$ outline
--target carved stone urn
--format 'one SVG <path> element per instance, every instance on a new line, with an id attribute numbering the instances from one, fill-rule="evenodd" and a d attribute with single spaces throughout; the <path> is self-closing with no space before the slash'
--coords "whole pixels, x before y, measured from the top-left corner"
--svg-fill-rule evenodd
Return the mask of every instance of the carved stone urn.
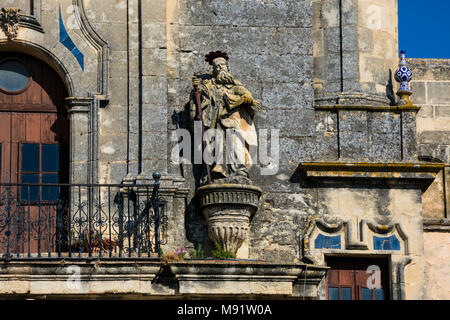
<path id="1" fill-rule="evenodd" d="M 257 210 L 260 197 L 262 193 L 261 189 L 252 185 L 240 184 L 210 184 L 199 187 L 196 192 L 200 203 L 200 209 L 206 219 L 208 230 L 208 235 L 211 240 L 220 244 L 224 250 L 237 254 L 237 251 L 248 237 L 250 222 Z"/>

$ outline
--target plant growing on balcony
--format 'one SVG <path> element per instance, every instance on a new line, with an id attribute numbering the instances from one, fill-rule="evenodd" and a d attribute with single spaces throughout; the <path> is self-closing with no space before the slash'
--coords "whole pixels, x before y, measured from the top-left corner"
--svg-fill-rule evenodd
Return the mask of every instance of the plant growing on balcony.
<path id="1" fill-rule="evenodd" d="M 184 257 L 186 254 L 187 253 L 185 248 L 178 248 L 175 250 L 175 254 L 181 259 L 179 260 L 184 260 Z"/>
<path id="2" fill-rule="evenodd" d="M 227 259 L 235 259 L 236 257 L 236 255 L 234 253 L 223 249 L 218 242 L 215 242 L 215 250 L 214 248 L 211 252 L 214 258 L 222 260 Z"/>
<path id="3" fill-rule="evenodd" d="M 191 250 L 189 253 L 190 258 L 195 259 L 204 259 L 205 257 L 205 255 L 201 244 L 199 243 L 196 249 L 195 250 Z"/>
<path id="4" fill-rule="evenodd" d="M 114 248 L 118 246 L 117 242 L 108 238 L 103 238 L 100 234 L 92 232 L 90 236 L 89 236 L 87 231 L 84 231 L 78 239 L 71 242 L 72 251 L 77 252 L 88 252 L 90 247 L 93 252 L 97 252 L 101 250 L 106 251 L 110 251 L 114 250 Z"/>
<path id="5" fill-rule="evenodd" d="M 164 253 L 162 252 L 164 251 L 160 250 L 163 262 L 169 262 L 180 261 L 184 260 L 184 256 L 186 255 L 186 249 L 184 248 L 176 248 L 175 252 Z"/>

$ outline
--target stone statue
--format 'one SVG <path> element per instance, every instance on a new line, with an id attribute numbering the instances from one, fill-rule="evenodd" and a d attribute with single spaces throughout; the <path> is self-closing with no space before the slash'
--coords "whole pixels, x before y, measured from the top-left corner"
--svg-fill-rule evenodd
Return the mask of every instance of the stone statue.
<path id="1" fill-rule="evenodd" d="M 257 137 L 253 120 L 256 110 L 260 110 L 261 103 L 254 99 L 251 93 L 237 80 L 231 74 L 228 63 L 228 54 L 218 51 L 207 54 L 205 59 L 213 68 L 212 74 L 197 76 L 192 77 L 193 90 L 191 96 L 190 102 L 191 120 L 203 121 L 204 130 L 216 129 L 221 131 L 225 142 L 227 133 L 232 128 L 234 133 L 231 146 L 223 143 L 223 152 L 226 156 L 223 163 L 213 163 L 209 172 L 212 180 L 225 179 L 227 182 L 234 179 L 248 178 L 251 159 L 250 150 L 257 145 Z M 201 102 L 201 112 L 196 103 Z M 195 93 L 199 97 L 198 102 Z"/>
<path id="2" fill-rule="evenodd" d="M 208 236 L 215 245 L 219 244 L 222 249 L 239 258 L 248 258 L 248 235 L 250 228 L 250 221 L 258 209 L 262 190 L 253 185 L 249 177 L 249 169 L 252 164 L 252 155 L 257 145 L 257 136 L 253 120 L 256 110 L 260 110 L 261 104 L 253 98 L 252 94 L 237 80 L 233 78 L 228 65 L 228 54 L 218 51 L 207 54 L 205 59 L 213 68 L 212 74 L 197 76 L 192 77 L 193 90 L 190 101 L 190 114 L 193 121 L 201 121 L 202 133 L 209 129 L 215 129 L 214 142 L 210 141 L 217 148 L 217 141 L 220 141 L 222 152 L 225 156 L 222 163 L 218 157 L 210 166 L 205 164 L 206 175 L 201 182 L 201 186 L 196 189 L 196 196 L 199 200 L 199 208 L 206 220 L 208 231 Z M 219 140 L 216 136 L 222 136 L 223 140 Z M 203 149 L 208 146 L 204 142 Z"/>

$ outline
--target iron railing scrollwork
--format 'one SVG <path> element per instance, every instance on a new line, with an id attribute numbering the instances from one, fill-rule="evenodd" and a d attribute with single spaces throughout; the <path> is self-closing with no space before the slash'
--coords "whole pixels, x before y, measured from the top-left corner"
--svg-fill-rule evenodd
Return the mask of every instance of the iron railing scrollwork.
<path id="1" fill-rule="evenodd" d="M 167 241 L 167 218 L 165 213 L 166 201 L 159 196 L 159 182 L 157 178 L 154 184 L 148 185 L 92 184 L 24 184 L 0 183 L 0 255 L 4 260 L 30 258 L 155 258 L 160 256 L 160 246 Z"/>

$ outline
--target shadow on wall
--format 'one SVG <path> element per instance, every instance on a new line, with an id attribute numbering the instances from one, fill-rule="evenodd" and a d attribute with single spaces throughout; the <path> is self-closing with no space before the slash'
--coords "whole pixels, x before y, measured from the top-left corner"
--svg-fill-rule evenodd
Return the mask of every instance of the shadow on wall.
<path id="1" fill-rule="evenodd" d="M 214 249 L 212 244 L 207 235 L 207 229 L 206 222 L 203 216 L 197 208 L 197 198 L 193 196 L 188 197 L 184 212 L 185 218 L 185 223 L 186 237 L 187 241 L 193 244 L 194 248 L 198 248 L 199 244 L 203 248 L 206 256 L 211 256 L 211 250 Z M 171 121 L 174 128 L 188 130 L 193 137 L 193 133 L 190 118 L 190 105 L 189 101 L 184 104 L 183 110 L 179 111 L 174 110 L 171 116 Z M 197 164 L 189 164 L 181 163 L 179 164 L 181 175 L 185 178 L 192 175 L 194 182 L 194 189 L 193 191 L 199 187 L 201 179 L 204 174 L 204 166 Z M 191 155 L 194 155 L 194 150 L 193 143 L 191 143 Z"/>

